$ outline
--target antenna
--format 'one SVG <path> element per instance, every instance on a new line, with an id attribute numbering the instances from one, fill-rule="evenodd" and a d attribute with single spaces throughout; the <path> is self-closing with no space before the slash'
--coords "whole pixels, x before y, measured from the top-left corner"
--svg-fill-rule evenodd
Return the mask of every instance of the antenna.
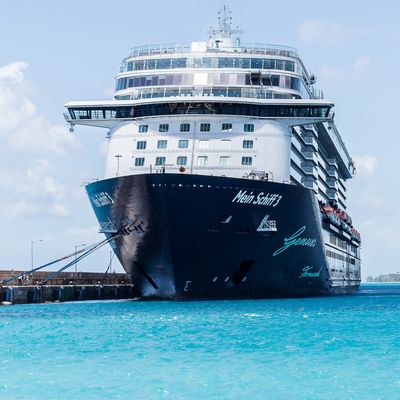
<path id="1" fill-rule="evenodd" d="M 244 32 L 238 28 L 240 27 L 232 28 L 232 13 L 227 5 L 225 3 L 218 12 L 218 28 L 210 27 L 209 31 L 210 39 L 216 43 L 216 47 L 219 47 L 219 43 L 224 42 L 224 38 L 227 42 L 235 40 L 237 45 L 239 44 L 240 40 L 238 36 Z"/>

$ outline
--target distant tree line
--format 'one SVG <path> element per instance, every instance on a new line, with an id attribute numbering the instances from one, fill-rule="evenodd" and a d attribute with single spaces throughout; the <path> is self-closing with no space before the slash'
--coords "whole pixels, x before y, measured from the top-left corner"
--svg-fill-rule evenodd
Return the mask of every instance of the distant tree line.
<path id="1" fill-rule="evenodd" d="M 381 275 L 376 277 L 368 276 L 366 280 L 368 282 L 383 282 L 381 283 L 390 282 L 400 282 L 400 272 L 396 272 L 398 273 L 394 273 L 383 275 Z"/>

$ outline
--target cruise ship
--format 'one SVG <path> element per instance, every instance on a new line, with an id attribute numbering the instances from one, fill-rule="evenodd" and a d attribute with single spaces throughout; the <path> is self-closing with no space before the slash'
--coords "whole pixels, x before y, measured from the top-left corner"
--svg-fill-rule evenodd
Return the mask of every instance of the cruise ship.
<path id="1" fill-rule="evenodd" d="M 72 132 L 77 124 L 107 129 L 108 151 L 105 178 L 86 185 L 87 193 L 103 233 L 110 239 L 113 250 L 142 298 L 179 299 L 255 298 L 327 295 L 355 292 L 360 285 L 360 234 L 355 228 L 346 207 L 347 193 L 346 185 L 356 169 L 335 124 L 334 104 L 315 88 L 316 77 L 308 72 L 296 49 L 278 45 L 245 43 L 241 41 L 241 31 L 233 26 L 230 10 L 224 5 L 218 13 L 218 26 L 209 30 L 208 40 L 183 44 L 151 45 L 131 48 L 115 75 L 115 91 L 113 100 L 67 102 L 65 116 Z"/>

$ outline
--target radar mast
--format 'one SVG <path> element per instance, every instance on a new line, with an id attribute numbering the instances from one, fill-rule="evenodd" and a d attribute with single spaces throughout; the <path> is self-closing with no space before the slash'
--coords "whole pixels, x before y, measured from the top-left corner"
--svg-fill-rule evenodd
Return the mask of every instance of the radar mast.
<path id="1" fill-rule="evenodd" d="M 218 28 L 210 27 L 209 32 L 208 30 L 210 47 L 215 48 L 227 48 L 238 47 L 240 44 L 240 39 L 239 35 L 244 32 L 237 27 L 235 28 L 232 27 L 232 13 L 227 5 L 223 5 L 218 12 Z"/>

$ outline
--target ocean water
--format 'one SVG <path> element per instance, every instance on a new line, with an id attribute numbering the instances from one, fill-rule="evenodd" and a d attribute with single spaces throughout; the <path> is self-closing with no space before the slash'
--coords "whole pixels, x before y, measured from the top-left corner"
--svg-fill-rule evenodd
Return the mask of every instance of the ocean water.
<path id="1" fill-rule="evenodd" d="M 299 299 L 243 301 L 155 302 L 126 301 L 120 302 L 89 302 L 24 305 L 0 307 L 0 395 L 2 399 L 328 399 L 400 399 L 400 285 L 364 285 L 358 294 L 350 296 Z"/>

